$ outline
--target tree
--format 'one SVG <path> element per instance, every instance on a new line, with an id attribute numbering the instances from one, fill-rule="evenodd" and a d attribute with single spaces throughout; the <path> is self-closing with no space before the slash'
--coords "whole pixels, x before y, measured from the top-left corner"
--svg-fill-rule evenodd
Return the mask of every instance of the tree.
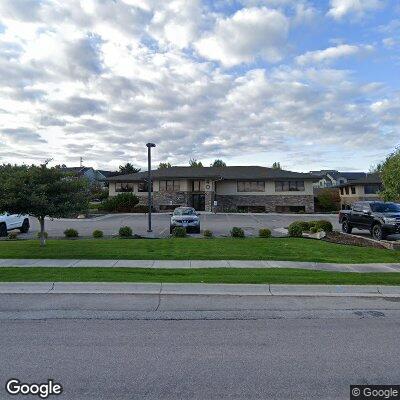
<path id="1" fill-rule="evenodd" d="M 225 162 L 224 161 L 220 159 L 216 159 L 211 165 L 211 167 L 225 167 L 227 166 Z"/>
<path id="2" fill-rule="evenodd" d="M 136 173 L 140 172 L 140 168 L 135 168 L 131 163 L 127 163 L 124 165 L 119 166 L 119 175 L 133 174 Z"/>
<path id="3" fill-rule="evenodd" d="M 197 161 L 196 159 L 190 159 L 189 162 L 190 167 L 203 167 L 203 165 L 201 161 Z"/>
<path id="4" fill-rule="evenodd" d="M 340 199 L 339 190 L 335 189 L 324 189 L 319 192 L 317 196 L 317 203 L 323 211 L 338 211 L 340 208 Z"/>
<path id="5" fill-rule="evenodd" d="M 397 148 L 393 153 L 389 155 L 383 163 L 381 169 L 380 174 L 382 181 L 384 187 L 381 194 L 385 201 L 400 201 L 400 148 Z"/>
<path id="6" fill-rule="evenodd" d="M 158 167 L 158 169 L 161 169 L 170 168 L 173 166 L 168 162 L 161 162 Z"/>
<path id="7" fill-rule="evenodd" d="M 272 168 L 275 169 L 281 170 L 282 169 L 280 163 L 281 162 L 275 162 L 272 164 Z"/>
<path id="8" fill-rule="evenodd" d="M 37 218 L 40 224 L 40 242 L 41 246 L 45 246 L 46 241 L 45 236 L 45 217 L 58 218 L 69 217 L 73 214 L 87 211 L 89 194 L 87 180 L 83 178 L 77 178 L 67 174 L 58 167 L 48 168 L 47 162 L 40 166 L 22 166 L 4 165 L 0 166 L 0 185 L 1 189 L 0 204 L 0 210 L 6 211 L 17 214 L 28 214 Z"/>

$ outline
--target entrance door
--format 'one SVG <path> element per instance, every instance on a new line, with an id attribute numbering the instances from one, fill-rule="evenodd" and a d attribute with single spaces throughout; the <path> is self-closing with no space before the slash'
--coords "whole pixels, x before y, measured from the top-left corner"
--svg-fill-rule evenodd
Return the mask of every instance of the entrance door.
<path id="1" fill-rule="evenodd" d="M 192 200 L 193 208 L 197 211 L 205 211 L 205 195 L 203 194 L 193 194 L 192 196 Z"/>

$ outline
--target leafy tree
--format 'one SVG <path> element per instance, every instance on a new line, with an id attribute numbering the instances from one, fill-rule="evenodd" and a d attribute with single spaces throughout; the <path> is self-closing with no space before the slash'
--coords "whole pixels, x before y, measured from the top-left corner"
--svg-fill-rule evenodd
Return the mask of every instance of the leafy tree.
<path id="1" fill-rule="evenodd" d="M 384 187 L 381 194 L 385 201 L 400 201 L 400 148 L 397 148 L 393 153 L 389 155 L 383 163 L 381 169 L 380 174 Z"/>
<path id="2" fill-rule="evenodd" d="M 211 167 L 225 167 L 227 166 L 225 162 L 224 161 L 220 159 L 216 159 L 211 165 Z"/>
<path id="3" fill-rule="evenodd" d="M 158 167 L 158 169 L 161 169 L 170 168 L 173 166 L 168 162 L 161 162 Z"/>
<path id="4" fill-rule="evenodd" d="M 28 214 L 38 218 L 40 225 L 40 241 L 42 247 L 46 244 L 45 230 L 45 217 L 58 218 L 68 217 L 73 214 L 87 211 L 89 195 L 88 188 L 88 184 L 86 179 L 73 177 L 67 174 L 58 167 L 48 168 L 47 162 L 40 166 L 28 166 L 4 165 L 0 166 L 0 185 L 1 189 L 0 204 L 0 210 L 6 211 L 17 214 Z"/>
<path id="5" fill-rule="evenodd" d="M 135 168 L 131 163 L 127 163 L 124 165 L 119 166 L 119 175 L 133 174 L 139 172 L 140 172 L 140 168 Z"/>
<path id="6" fill-rule="evenodd" d="M 326 190 L 322 190 L 318 193 L 317 198 L 318 204 L 322 210 L 327 211 L 338 211 L 340 208 L 340 198 L 339 191 L 334 189 L 324 189 Z"/>
<path id="7" fill-rule="evenodd" d="M 196 159 L 190 159 L 189 162 L 190 167 L 203 167 L 203 165 L 201 161 L 197 161 Z"/>
<path id="8" fill-rule="evenodd" d="M 272 168 L 275 169 L 281 170 L 282 169 L 280 163 L 281 162 L 275 162 L 272 164 Z"/>

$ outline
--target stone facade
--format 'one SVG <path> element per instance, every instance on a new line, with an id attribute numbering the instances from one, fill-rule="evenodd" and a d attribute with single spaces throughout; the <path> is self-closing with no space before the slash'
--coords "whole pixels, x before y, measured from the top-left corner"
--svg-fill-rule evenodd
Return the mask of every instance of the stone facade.
<path id="1" fill-rule="evenodd" d="M 152 192 L 153 205 L 154 209 L 158 211 L 160 210 L 160 206 L 179 205 L 185 206 L 190 205 L 190 195 L 188 192 L 184 192 L 180 191 L 181 192 L 157 191 Z M 145 196 L 139 196 L 139 204 L 147 205 L 147 195 Z"/>
<path id="2" fill-rule="evenodd" d="M 237 211 L 238 206 L 258 206 L 265 207 L 265 212 L 277 212 L 277 206 L 292 206 L 296 207 L 301 206 L 305 206 L 305 212 L 310 213 L 314 213 L 314 197 L 309 195 L 216 195 L 215 199 L 218 203 L 217 211 L 221 212 L 228 211 Z"/>

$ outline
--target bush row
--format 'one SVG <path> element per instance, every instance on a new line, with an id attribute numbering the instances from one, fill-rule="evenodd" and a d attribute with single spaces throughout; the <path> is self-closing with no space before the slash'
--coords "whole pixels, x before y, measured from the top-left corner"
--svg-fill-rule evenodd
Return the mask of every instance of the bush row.
<path id="1" fill-rule="evenodd" d="M 314 233 L 322 231 L 327 232 L 333 232 L 333 227 L 330 221 L 324 220 L 320 220 L 316 221 L 295 221 L 289 225 L 288 230 L 289 236 L 296 237 L 301 237 L 304 232 L 309 232 Z"/>

